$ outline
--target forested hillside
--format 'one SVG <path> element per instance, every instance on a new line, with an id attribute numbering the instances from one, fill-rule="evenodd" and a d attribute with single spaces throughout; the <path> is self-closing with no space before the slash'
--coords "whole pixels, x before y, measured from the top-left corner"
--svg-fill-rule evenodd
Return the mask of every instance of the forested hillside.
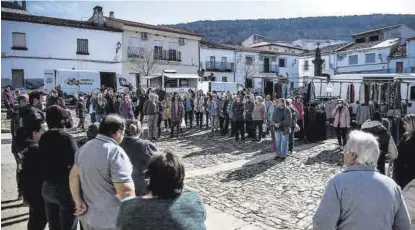
<path id="1" fill-rule="evenodd" d="M 244 20 L 199 21 L 168 26 L 182 29 L 203 34 L 209 41 L 221 43 L 238 44 L 246 38 L 253 34 L 260 34 L 272 40 L 287 41 L 293 41 L 297 39 L 329 39 L 350 40 L 350 35 L 354 33 L 397 24 L 404 24 L 415 29 L 415 15 L 390 15 L 376 14 L 372 15 L 341 16 L 323 17 L 315 17 L 282 19 L 266 19 Z"/>

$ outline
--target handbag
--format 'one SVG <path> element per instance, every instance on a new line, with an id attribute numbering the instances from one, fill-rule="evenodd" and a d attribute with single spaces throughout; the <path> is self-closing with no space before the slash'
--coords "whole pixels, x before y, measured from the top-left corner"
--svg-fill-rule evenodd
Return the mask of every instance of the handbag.
<path id="1" fill-rule="evenodd" d="M 294 132 L 296 132 L 300 131 L 300 128 L 298 124 L 295 124 Z"/>

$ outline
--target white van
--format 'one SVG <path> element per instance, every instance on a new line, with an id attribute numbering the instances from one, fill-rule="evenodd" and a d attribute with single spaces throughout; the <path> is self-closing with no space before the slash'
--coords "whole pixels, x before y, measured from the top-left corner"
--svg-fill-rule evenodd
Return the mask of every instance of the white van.
<path id="1" fill-rule="evenodd" d="M 244 88 L 243 85 L 238 84 L 233 82 L 218 82 L 210 81 L 206 81 L 204 82 L 200 82 L 199 81 L 197 90 L 202 90 L 205 94 L 208 92 L 217 91 L 215 92 L 222 93 L 227 92 L 236 93 Z"/>
<path id="2" fill-rule="evenodd" d="M 115 92 L 127 92 L 135 89 L 128 80 L 121 75 L 114 72 L 103 72 L 92 70 L 77 70 L 59 69 L 54 70 L 45 70 L 44 83 L 44 88 L 48 93 L 58 85 L 60 85 L 63 92 L 67 95 L 72 95 L 79 92 L 87 93 L 91 93 L 95 90 L 99 90 L 103 86 L 108 87 L 114 89 Z"/>

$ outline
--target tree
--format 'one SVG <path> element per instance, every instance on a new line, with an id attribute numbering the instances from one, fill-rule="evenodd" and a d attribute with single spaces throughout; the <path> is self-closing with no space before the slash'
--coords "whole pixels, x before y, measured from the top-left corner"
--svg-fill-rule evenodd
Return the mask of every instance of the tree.
<path id="1" fill-rule="evenodd" d="M 129 57 L 127 65 L 128 69 L 135 73 L 140 75 L 141 76 L 149 76 L 153 73 L 155 68 L 156 60 L 154 56 L 154 52 L 152 48 L 150 47 L 129 47 L 128 50 L 128 57 Z M 140 81 L 139 79 L 138 85 L 140 86 Z"/>
<path id="2" fill-rule="evenodd" d="M 237 60 L 238 63 L 242 63 L 238 66 L 240 66 L 240 70 L 242 73 L 244 77 L 245 81 L 245 87 L 249 88 L 248 87 L 249 84 L 247 82 L 251 80 L 254 75 L 256 74 L 257 70 L 255 66 L 255 61 L 253 56 L 248 56 L 242 57 L 242 55 L 240 54 Z"/>

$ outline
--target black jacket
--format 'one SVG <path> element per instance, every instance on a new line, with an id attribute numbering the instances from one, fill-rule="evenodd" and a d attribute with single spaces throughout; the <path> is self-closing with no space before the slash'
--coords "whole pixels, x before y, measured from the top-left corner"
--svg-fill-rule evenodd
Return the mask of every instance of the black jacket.
<path id="1" fill-rule="evenodd" d="M 388 153 L 388 149 L 390 136 L 387 131 L 387 130 L 380 122 L 376 121 L 367 121 L 362 124 L 361 130 L 372 134 L 378 139 L 380 151 L 380 154 L 377 165 L 378 164 L 377 168 L 380 173 L 385 174 L 385 164 L 386 156 Z"/>
<path id="2" fill-rule="evenodd" d="M 415 132 L 411 133 L 406 133 L 403 137 L 399 143 L 398 148 L 399 153 L 397 158 L 394 162 L 394 166 L 393 177 L 397 184 L 401 186 L 402 190 L 411 180 L 415 179 Z"/>
<path id="3" fill-rule="evenodd" d="M 42 171 L 42 160 L 38 144 L 26 141 L 25 144 L 24 149 L 22 152 L 23 157 L 22 160 L 22 166 L 21 177 L 23 188 L 23 193 L 24 197 L 29 203 L 36 202 L 40 199 L 42 199 L 42 186 L 43 182 Z"/>

